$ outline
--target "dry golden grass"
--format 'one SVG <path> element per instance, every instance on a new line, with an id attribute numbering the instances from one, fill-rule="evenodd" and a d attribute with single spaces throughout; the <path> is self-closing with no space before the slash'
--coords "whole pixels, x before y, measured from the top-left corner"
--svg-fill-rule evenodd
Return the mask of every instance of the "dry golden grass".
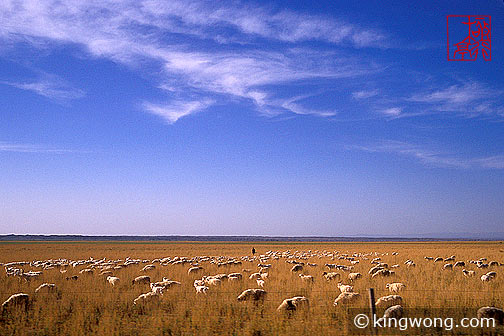
<path id="1" fill-rule="evenodd" d="M 316 277 L 313 285 L 302 282 L 300 278 L 289 271 L 292 266 L 283 259 L 269 261 L 272 265 L 264 288 L 268 293 L 267 301 L 259 304 L 237 302 L 236 297 L 246 288 L 258 288 L 255 280 L 249 280 L 245 273 L 241 282 L 224 282 L 221 287 L 211 287 L 207 295 L 196 294 L 192 282 L 203 275 L 238 272 L 245 268 L 257 271 L 257 262 L 245 262 L 241 265 L 218 267 L 207 262 L 202 264 L 204 270 L 196 275 L 187 275 L 188 265 L 156 265 L 156 269 L 145 273 L 140 271 L 145 264 L 135 265 L 112 272 L 122 280 L 119 286 L 113 287 L 96 271 L 94 275 L 85 276 L 78 273 L 84 266 L 69 269 L 64 275 L 57 269 L 44 271 L 40 279 L 28 282 L 18 277 L 7 277 L 2 267 L 0 274 L 0 303 L 12 294 L 22 292 L 30 295 L 32 303 L 27 313 L 21 310 L 2 315 L 0 322 L 0 335 L 156 335 L 160 334 L 173 335 L 339 335 L 348 331 L 347 307 L 333 307 L 333 301 L 339 293 L 336 280 L 329 282 L 321 278 L 325 263 L 349 264 L 349 262 L 335 259 L 313 257 L 302 262 L 318 263 L 318 267 L 305 267 L 304 273 Z M 126 257 L 151 260 L 157 258 L 180 256 L 227 256 L 239 258 L 249 254 L 253 245 L 259 254 L 269 251 L 338 251 L 342 253 L 389 253 L 380 258 L 390 265 L 399 264 L 394 277 L 371 279 L 368 273 L 371 258 L 356 265 L 354 271 L 362 273 L 363 278 L 354 283 L 355 291 L 362 294 L 362 299 L 352 307 L 367 307 L 368 288 L 375 288 L 377 298 L 389 294 L 385 288 L 385 283 L 398 281 L 407 284 L 407 290 L 401 293 L 405 309 L 419 307 L 430 309 L 441 307 L 464 308 L 475 312 L 478 307 L 491 305 L 503 308 L 504 286 L 500 266 L 480 271 L 474 264 L 466 264 L 467 269 L 476 270 L 477 276 L 473 278 L 464 277 L 459 267 L 451 271 L 442 271 L 442 264 L 424 260 L 424 256 L 447 257 L 454 254 L 457 260 L 466 261 L 483 257 L 504 263 L 504 244 L 497 242 L 375 243 L 177 243 L 57 242 L 53 243 L 0 243 L 0 263 L 64 258 L 74 260 L 93 258 L 122 259 Z M 164 277 L 182 282 L 182 286 L 167 290 L 160 301 L 142 306 L 134 306 L 133 301 L 138 295 L 149 291 L 148 286 L 131 286 L 131 280 L 141 274 L 148 274 L 153 281 L 159 281 Z M 301 295 L 310 298 L 310 310 L 289 317 L 279 314 L 276 309 L 283 299 Z M 59 290 L 54 294 L 35 294 L 34 290 L 43 282 L 55 283 Z M 499 274 L 494 282 L 484 283 L 478 277 L 492 269 Z M 479 334 L 481 330 L 465 330 L 453 331 L 453 334 Z M 416 264 L 416 268 L 407 268 L 403 262 L 411 258 Z M 66 277 L 75 274 L 79 275 L 78 281 L 66 281 Z M 39 270 L 25 265 L 24 271 Z M 397 256 L 390 255 L 394 251 L 399 252 Z"/>

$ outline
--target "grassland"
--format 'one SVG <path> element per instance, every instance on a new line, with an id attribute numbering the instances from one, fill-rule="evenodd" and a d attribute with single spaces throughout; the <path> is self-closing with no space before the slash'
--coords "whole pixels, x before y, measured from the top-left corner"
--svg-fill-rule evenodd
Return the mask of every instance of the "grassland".
<path id="1" fill-rule="evenodd" d="M 58 269 L 45 270 L 39 279 L 27 281 L 18 277 L 7 277 L 3 268 L 0 272 L 0 303 L 12 294 L 22 292 L 31 295 L 31 304 L 28 311 L 20 310 L 1 315 L 0 322 L 0 335 L 213 335 L 339 335 L 353 331 L 348 328 L 348 307 L 333 307 L 333 301 L 339 293 L 336 281 L 326 281 L 322 276 L 325 262 L 351 265 L 345 260 L 332 260 L 327 257 L 314 256 L 302 262 L 317 263 L 317 267 L 305 267 L 304 273 L 314 275 L 315 281 L 312 285 L 302 282 L 298 276 L 290 272 L 291 264 L 282 259 L 267 261 L 272 264 L 264 289 L 269 293 L 266 302 L 258 304 L 237 302 L 236 297 L 246 288 L 258 288 L 255 280 L 244 279 L 238 282 L 225 282 L 219 287 L 212 287 L 205 296 L 194 292 L 193 281 L 204 275 L 237 272 L 247 269 L 257 271 L 258 261 L 222 267 L 206 262 L 202 264 L 204 270 L 197 275 L 189 275 L 187 271 L 190 265 L 156 265 L 155 269 L 146 273 L 140 271 L 145 263 L 113 271 L 121 280 L 120 285 L 112 287 L 98 271 L 91 275 L 78 274 L 85 266 L 69 267 L 65 274 Z M 363 273 L 363 278 L 354 283 L 355 291 L 362 294 L 362 298 L 350 307 L 367 307 L 367 290 L 374 287 L 377 297 L 390 294 L 385 288 L 385 283 L 399 281 L 408 285 L 402 294 L 405 310 L 419 307 L 433 310 L 444 307 L 456 308 L 472 313 L 482 306 L 495 306 L 503 308 L 504 288 L 502 266 L 481 270 L 471 263 L 464 268 L 476 271 L 477 276 L 473 278 L 464 277 L 460 267 L 448 272 L 441 269 L 443 264 L 425 260 L 424 256 L 441 257 L 456 256 L 456 260 L 466 261 L 483 257 L 504 263 L 504 244 L 496 242 L 334 243 L 238 243 L 124 242 L 50 242 L 10 242 L 0 244 L 0 263 L 64 258 L 69 260 L 138 258 L 151 261 L 156 258 L 180 256 L 221 256 L 238 257 L 249 255 L 252 247 L 260 254 L 270 251 L 310 252 L 315 255 L 324 251 L 344 253 L 373 253 L 390 265 L 399 264 L 394 277 L 370 279 L 369 272 L 371 255 L 368 260 L 362 258 L 352 271 Z M 148 274 L 154 282 L 166 277 L 179 281 L 183 284 L 167 290 L 159 301 L 136 307 L 132 301 L 140 294 L 149 291 L 148 286 L 132 286 L 131 280 L 142 274 Z M 276 309 L 283 299 L 299 295 L 307 296 L 310 301 L 310 310 L 289 316 L 279 314 Z M 502 330 L 458 329 L 453 331 L 433 330 L 432 334 L 501 334 Z M 35 294 L 34 290 L 43 282 L 54 283 L 58 289 L 56 293 Z M 491 269 L 499 274 L 494 281 L 484 283 L 478 278 Z M 417 265 L 408 269 L 403 262 L 411 258 Z M 76 282 L 64 279 L 74 274 L 80 276 Z M 39 270 L 26 265 L 24 271 Z"/>

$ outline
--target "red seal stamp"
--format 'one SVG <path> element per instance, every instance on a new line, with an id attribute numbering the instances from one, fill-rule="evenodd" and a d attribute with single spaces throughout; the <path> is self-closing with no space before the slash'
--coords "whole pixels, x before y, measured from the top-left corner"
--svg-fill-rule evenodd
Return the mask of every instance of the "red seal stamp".
<path id="1" fill-rule="evenodd" d="M 485 61 L 491 61 L 491 16 L 485 15 L 447 15 L 447 51 L 448 61 L 475 61 L 480 54 Z"/>

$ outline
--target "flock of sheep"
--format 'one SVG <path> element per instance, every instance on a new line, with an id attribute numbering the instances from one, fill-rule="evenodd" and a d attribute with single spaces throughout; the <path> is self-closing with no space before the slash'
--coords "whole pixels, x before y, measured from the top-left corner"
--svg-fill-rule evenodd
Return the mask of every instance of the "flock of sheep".
<path id="1" fill-rule="evenodd" d="M 335 251 L 269 251 L 261 255 L 236 257 L 215 256 L 169 257 L 146 260 L 128 258 L 113 260 L 104 259 L 70 260 L 64 259 L 23 262 L 11 262 L 2 264 L 8 277 L 17 277 L 23 282 L 39 281 L 44 273 L 53 270 L 61 272 L 63 281 L 79 281 L 80 277 L 99 274 L 112 286 L 117 286 L 123 282 L 117 274 L 120 270 L 135 265 L 140 266 L 142 274 L 131 280 L 131 286 L 148 286 L 149 290 L 133 300 L 134 305 L 145 305 L 162 297 L 164 292 L 171 288 L 181 286 L 181 282 L 164 277 L 159 281 L 155 281 L 147 274 L 154 269 L 175 265 L 187 266 L 187 275 L 192 279 L 195 292 L 199 295 L 205 295 L 225 282 L 233 282 L 248 287 L 251 282 L 257 284 L 257 288 L 246 288 L 235 298 L 240 302 L 254 302 L 257 306 L 267 298 L 269 277 L 275 272 L 275 263 L 284 261 L 290 265 L 290 273 L 300 281 L 309 285 L 317 281 L 333 282 L 340 292 L 333 302 L 334 307 L 343 306 L 357 302 L 362 295 L 354 290 L 355 284 L 364 277 L 393 279 L 398 268 L 416 268 L 415 261 L 408 259 L 402 264 L 389 265 L 381 260 L 389 253 L 342 253 Z M 477 260 L 457 261 L 455 255 L 447 258 L 424 257 L 429 262 L 441 264 L 440 269 L 453 272 L 458 268 L 465 277 L 475 277 L 478 272 L 464 268 L 470 264 L 486 272 L 480 276 L 481 281 L 486 282 L 497 280 L 497 271 L 485 271 L 489 268 L 496 268 L 504 265 L 496 261 L 488 262 L 485 257 Z M 376 299 L 376 306 L 385 309 L 385 317 L 401 317 L 404 312 L 403 306 L 404 299 L 400 294 L 408 286 L 403 282 L 391 281 L 384 286 L 390 294 Z M 309 309 L 310 299 L 305 296 L 296 296 L 282 300 L 277 311 L 292 314 L 296 311 Z M 14 307 L 30 308 L 31 295 L 24 293 L 14 293 L 2 305 L 2 313 L 7 313 Z M 478 311 L 478 317 L 494 317 L 500 324 L 504 324 L 504 311 L 496 307 L 481 307 Z M 220 267 L 237 266 L 241 268 L 241 272 L 223 273 L 209 275 L 205 266 L 210 264 Z M 55 293 L 59 285 L 52 283 L 41 283 L 32 295 L 40 293 Z M 368 265 L 369 269 L 365 274 L 353 271 L 357 264 Z M 310 269 L 320 269 L 321 266 L 325 269 L 320 277 L 308 274 Z M 320 264 L 308 262 L 314 258 L 321 260 L 329 259 L 331 263 Z M 398 252 L 392 252 L 391 256 L 397 256 Z"/>

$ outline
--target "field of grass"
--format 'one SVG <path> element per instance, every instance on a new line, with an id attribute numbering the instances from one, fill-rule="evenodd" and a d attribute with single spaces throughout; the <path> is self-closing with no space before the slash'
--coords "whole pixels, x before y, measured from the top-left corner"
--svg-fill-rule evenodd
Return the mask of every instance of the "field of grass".
<path id="1" fill-rule="evenodd" d="M 368 307 L 368 288 L 375 288 L 376 298 L 390 294 L 384 286 L 390 282 L 403 282 L 407 287 L 401 294 L 405 310 L 419 308 L 435 310 L 439 308 L 457 308 L 473 317 L 480 306 L 504 307 L 503 265 L 481 270 L 467 261 L 482 258 L 504 263 L 504 244 L 497 242 L 329 243 L 200 243 L 70 242 L 14 242 L 0 244 L 0 263 L 64 258 L 69 261 L 95 259 L 119 260 L 118 265 L 127 258 L 142 259 L 143 263 L 113 270 L 113 275 L 121 279 L 119 286 L 112 287 L 97 267 L 92 275 L 79 274 L 80 270 L 91 265 L 62 267 L 68 271 L 61 273 L 59 268 L 45 270 L 28 265 L 18 266 L 25 271 L 44 271 L 40 278 L 28 281 L 16 276 L 7 276 L 3 266 L 0 272 L 0 303 L 16 292 L 30 294 L 30 308 L 3 311 L 0 320 L 0 335 L 159 335 L 338 335 L 354 332 L 349 326 L 349 309 L 357 307 L 364 309 Z M 290 251 L 293 257 L 266 260 L 271 266 L 264 288 L 269 293 L 263 303 L 239 302 L 235 299 L 244 289 L 258 288 L 256 281 L 249 279 L 246 272 L 242 281 L 225 281 L 220 287 L 212 286 L 206 294 L 197 294 L 193 286 L 194 280 L 206 275 L 237 272 L 247 269 L 257 272 L 259 260 L 219 267 L 209 261 L 201 262 L 203 269 L 198 275 L 188 274 L 190 264 L 162 265 L 156 261 L 154 270 L 142 272 L 142 268 L 156 258 L 207 256 L 213 258 L 220 256 L 239 258 L 250 255 L 252 246 L 257 250 L 256 256 L 271 251 Z M 325 263 L 350 265 L 349 261 L 336 256 L 359 254 L 353 272 L 362 272 L 363 278 L 353 283 L 355 291 L 361 293 L 361 299 L 349 306 L 334 306 L 333 302 L 338 295 L 337 281 L 326 281 L 322 276 Z M 133 286 L 131 280 L 140 275 L 149 275 L 153 281 L 159 281 L 164 277 L 179 281 L 182 285 L 166 290 L 160 300 L 142 305 L 134 305 L 133 301 L 137 296 L 150 290 L 148 285 Z M 306 296 L 311 301 L 309 310 L 287 315 L 275 311 L 282 300 L 294 296 Z M 425 256 L 446 258 L 452 255 L 466 263 L 465 269 L 477 271 L 474 278 L 466 278 L 458 267 L 451 271 L 442 269 L 444 264 L 426 260 Z M 395 276 L 371 278 L 368 273 L 373 257 L 381 257 L 382 261 L 390 265 L 398 264 Z M 293 265 L 285 260 L 296 260 L 317 265 L 304 267 L 303 273 L 313 275 L 315 279 L 313 284 L 306 283 L 290 270 Z M 441 330 L 430 330 L 434 334 L 503 334 L 502 326 L 492 330 L 470 329 L 458 329 L 448 332 Z M 34 293 L 35 289 L 44 282 L 57 284 L 57 291 L 53 293 Z M 497 271 L 497 278 L 493 281 L 482 283 L 480 276 L 489 271 Z M 408 259 L 413 260 L 417 266 L 408 268 L 404 263 Z M 342 282 L 348 284 L 347 272 L 337 271 L 342 274 Z M 77 274 L 80 278 L 74 282 L 65 279 Z"/>

